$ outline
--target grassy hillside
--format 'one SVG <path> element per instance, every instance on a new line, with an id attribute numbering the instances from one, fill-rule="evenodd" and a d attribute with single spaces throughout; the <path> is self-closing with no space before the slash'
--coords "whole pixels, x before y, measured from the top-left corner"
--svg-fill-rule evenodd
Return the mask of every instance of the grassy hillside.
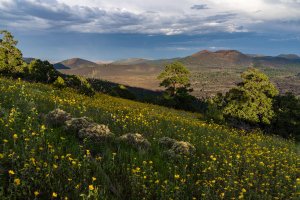
<path id="1" fill-rule="evenodd" d="M 132 101 L 116 98 L 102 94 L 96 94 L 93 98 L 78 94 L 72 89 L 58 90 L 48 85 L 27 83 L 0 78 L 0 199 L 64 198 L 77 199 L 81 196 L 84 199 L 233 199 L 297 199 L 300 187 L 299 152 L 293 141 L 289 141 L 273 136 L 267 136 L 260 133 L 247 133 L 213 124 L 203 122 L 200 115 Z M 44 120 L 44 115 L 55 108 L 60 108 L 69 112 L 74 116 L 88 116 L 96 122 L 107 125 L 116 136 L 128 133 L 140 133 L 152 143 L 149 151 L 138 150 L 129 145 L 124 144 L 115 140 L 108 142 L 82 141 L 62 127 L 47 127 Z M 195 146 L 196 150 L 192 156 L 183 156 L 177 159 L 169 158 L 158 144 L 158 139 L 164 136 L 188 142 Z"/>

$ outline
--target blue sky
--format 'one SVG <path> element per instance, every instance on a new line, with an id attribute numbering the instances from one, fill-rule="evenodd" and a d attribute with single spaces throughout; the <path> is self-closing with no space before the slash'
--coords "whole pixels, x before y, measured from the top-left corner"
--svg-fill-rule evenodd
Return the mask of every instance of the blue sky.
<path id="1" fill-rule="evenodd" d="M 253 53 L 271 55 L 276 55 L 282 53 L 291 53 L 300 54 L 300 0 L 168 0 L 161 1 L 119 0 L 0 0 L 0 29 L 5 29 L 11 31 L 19 42 L 18 46 L 26 57 L 35 57 L 52 61 L 59 61 L 67 58 L 78 57 L 96 61 L 101 60 L 114 60 L 132 57 L 141 57 L 150 59 L 180 57 L 188 55 L 204 49 L 213 51 L 221 49 L 235 49 L 247 53 Z"/>

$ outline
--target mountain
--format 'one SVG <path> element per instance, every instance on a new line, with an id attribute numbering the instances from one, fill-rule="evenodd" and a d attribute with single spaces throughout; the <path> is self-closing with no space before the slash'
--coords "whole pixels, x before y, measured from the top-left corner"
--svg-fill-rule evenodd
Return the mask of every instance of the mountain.
<path id="1" fill-rule="evenodd" d="M 277 57 L 289 59 L 300 59 L 300 57 L 298 55 L 294 54 L 281 54 L 277 56 Z"/>
<path id="2" fill-rule="evenodd" d="M 146 63 L 151 60 L 149 60 L 141 58 L 127 58 L 129 59 L 124 59 L 116 61 L 111 63 L 113 65 L 134 65 L 139 64 Z"/>
<path id="3" fill-rule="evenodd" d="M 91 67 L 97 67 L 98 65 L 99 64 L 90 61 L 79 58 L 71 58 L 73 59 L 68 59 L 55 64 L 54 65 L 55 68 L 58 69 L 72 69 L 76 68 Z"/>
<path id="4" fill-rule="evenodd" d="M 179 61 L 187 65 L 199 67 L 234 67 L 243 65 L 244 66 L 250 66 L 252 62 L 252 58 L 238 51 L 234 50 L 222 50 L 214 52 L 209 51 L 207 50 L 203 50 L 192 55 L 181 59 L 179 59 Z"/>
<path id="5" fill-rule="evenodd" d="M 35 58 L 29 57 L 25 57 L 23 58 L 24 62 L 25 62 L 29 64 L 31 61 L 35 60 Z"/>

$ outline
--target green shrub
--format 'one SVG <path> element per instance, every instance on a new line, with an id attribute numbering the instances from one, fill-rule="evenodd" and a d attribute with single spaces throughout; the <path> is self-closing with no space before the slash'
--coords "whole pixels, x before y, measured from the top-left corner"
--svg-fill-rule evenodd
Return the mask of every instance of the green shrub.
<path id="1" fill-rule="evenodd" d="M 25 71 L 25 79 L 28 79 L 37 82 L 52 83 L 57 79 L 58 75 L 58 73 L 52 64 L 51 64 L 47 61 L 42 61 L 38 59 L 37 60 L 33 60 L 26 68 L 24 71 Z"/>
<path id="2" fill-rule="evenodd" d="M 110 94 L 113 96 L 121 97 L 122 98 L 129 99 L 133 100 L 136 99 L 136 96 L 129 90 L 128 89 L 126 86 L 122 85 L 118 85 L 118 86 L 113 87 L 111 90 Z"/>
<path id="3" fill-rule="evenodd" d="M 58 77 L 53 84 L 54 84 L 54 86 L 58 88 L 62 88 L 66 86 L 64 79 L 62 77 L 58 76 Z"/>
<path id="4" fill-rule="evenodd" d="M 66 82 L 67 86 L 71 87 L 78 90 L 81 93 L 89 96 L 93 96 L 95 93 L 94 89 L 93 88 L 89 82 L 84 77 L 73 75 L 71 75 L 66 78 Z"/>

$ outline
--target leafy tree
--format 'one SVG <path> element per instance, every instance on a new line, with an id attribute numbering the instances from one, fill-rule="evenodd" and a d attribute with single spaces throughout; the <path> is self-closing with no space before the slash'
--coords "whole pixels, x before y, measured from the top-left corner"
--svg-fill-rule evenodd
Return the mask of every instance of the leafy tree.
<path id="1" fill-rule="evenodd" d="M 241 121 L 253 123 L 257 123 L 261 125 L 265 124 L 270 124 L 272 119 L 275 114 L 272 106 L 273 102 L 273 98 L 279 93 L 277 89 L 270 81 L 268 77 L 257 69 L 253 68 L 250 68 L 241 75 L 243 81 L 237 85 L 237 86 L 226 93 L 223 104 L 223 112 L 224 116 Z"/>
<path id="2" fill-rule="evenodd" d="M 50 83 L 54 82 L 57 78 L 58 77 L 58 73 L 52 64 L 51 64 L 47 61 L 42 61 L 38 59 L 36 60 L 34 60 L 28 65 L 26 70 L 23 70 L 28 73 L 28 78 L 31 80 L 38 82 L 43 82 Z"/>
<path id="3" fill-rule="evenodd" d="M 21 51 L 16 47 L 16 46 L 18 42 L 16 41 L 11 33 L 7 31 L 0 31 L 0 34 L 4 36 L 0 40 L 0 73 L 7 75 L 11 74 L 20 70 L 23 64 L 23 60 Z"/>
<path id="4" fill-rule="evenodd" d="M 285 94 L 287 95 L 281 95 L 276 97 L 274 103 L 274 110 L 276 114 L 276 116 L 273 120 L 272 125 L 272 132 L 275 133 L 284 137 L 293 137 L 297 140 L 300 141 L 300 99 L 296 97 L 293 94 L 289 93 Z"/>
<path id="5" fill-rule="evenodd" d="M 163 81 L 159 85 L 162 86 L 166 88 L 166 92 L 172 97 L 177 96 L 182 96 L 186 95 L 193 90 L 189 89 L 190 85 L 190 81 L 189 77 L 190 73 L 189 71 L 182 63 L 178 62 L 174 62 L 166 66 L 164 71 L 157 78 Z"/>

